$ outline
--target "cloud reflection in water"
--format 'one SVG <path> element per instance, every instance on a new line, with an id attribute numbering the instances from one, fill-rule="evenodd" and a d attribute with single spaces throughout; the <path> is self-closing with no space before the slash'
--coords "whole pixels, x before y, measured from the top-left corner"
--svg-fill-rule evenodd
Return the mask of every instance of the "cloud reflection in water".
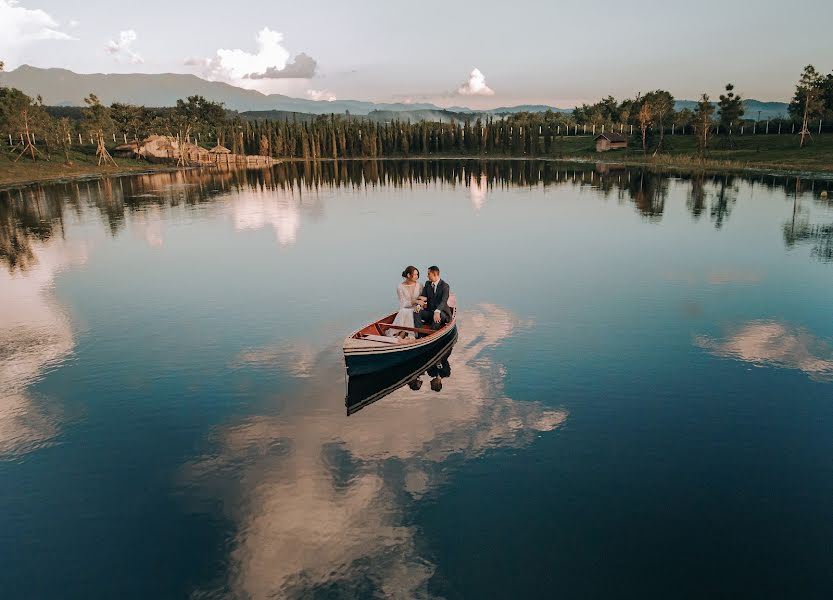
<path id="1" fill-rule="evenodd" d="M 694 341 L 695 345 L 706 350 L 716 356 L 740 360 L 758 365 L 766 365 L 802 371 L 815 381 L 833 381 L 833 350 L 828 342 L 815 336 L 802 328 L 792 327 L 773 321 L 759 320 L 744 324 L 722 339 L 715 339 L 708 336 L 697 336 Z"/>
<path id="2" fill-rule="evenodd" d="M 349 595 L 370 589 L 387 598 L 429 598 L 428 583 L 436 568 L 422 551 L 417 528 L 406 523 L 407 505 L 437 490 L 455 464 L 495 448 L 521 447 L 532 442 L 535 436 L 558 427 L 568 418 L 564 410 L 551 410 L 538 403 L 512 400 L 503 393 L 503 368 L 489 360 L 484 352 L 517 330 L 520 323 L 507 310 L 485 304 L 460 316 L 460 339 L 450 359 L 455 371 L 438 395 L 425 386 L 417 392 L 405 387 L 348 419 L 343 414 L 344 382 L 331 374 L 341 372 L 340 354 L 329 349 L 318 356 L 315 371 L 326 375 L 301 381 L 304 386 L 282 414 L 258 416 L 216 432 L 217 452 L 186 465 L 184 479 L 203 493 L 222 497 L 227 514 L 235 521 L 237 534 L 230 556 L 230 578 L 220 588 L 250 598 L 301 597 L 316 589 L 339 590 Z M 269 349 L 259 356 L 274 356 L 277 367 L 292 371 L 291 353 Z M 237 364 L 251 363 L 252 354 L 249 350 Z M 237 482 L 228 483 L 233 473 Z"/>
<path id="3" fill-rule="evenodd" d="M 35 243 L 31 245 L 32 259 L 24 273 L 11 270 L 0 270 L 0 388 L 0 460 L 17 457 L 50 443 L 58 433 L 62 412 L 58 407 L 46 404 L 33 397 L 27 388 L 39 379 L 46 370 L 66 359 L 74 347 L 73 329 L 69 319 L 52 297 L 51 290 L 55 277 L 60 271 L 73 265 L 82 264 L 87 260 L 87 245 L 54 239 L 46 243 Z"/>

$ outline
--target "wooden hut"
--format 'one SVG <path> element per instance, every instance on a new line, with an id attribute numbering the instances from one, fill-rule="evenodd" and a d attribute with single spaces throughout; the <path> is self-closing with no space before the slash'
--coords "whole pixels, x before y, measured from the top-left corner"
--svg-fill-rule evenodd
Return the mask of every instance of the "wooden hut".
<path id="1" fill-rule="evenodd" d="M 209 153 L 216 155 L 225 154 L 231 154 L 231 151 L 227 148 L 219 144 L 213 148 L 209 150 Z"/>
<path id="2" fill-rule="evenodd" d="M 604 152 L 612 150 L 627 148 L 628 144 L 627 137 L 622 134 L 613 132 L 603 132 L 594 138 L 597 152 Z"/>

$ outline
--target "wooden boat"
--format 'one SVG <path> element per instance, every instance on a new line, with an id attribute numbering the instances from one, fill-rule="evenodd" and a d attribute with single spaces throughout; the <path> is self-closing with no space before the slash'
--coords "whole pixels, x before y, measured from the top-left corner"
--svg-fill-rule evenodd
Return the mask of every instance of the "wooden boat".
<path id="1" fill-rule="evenodd" d="M 427 328 L 416 328 L 392 325 L 397 313 L 390 314 L 359 329 L 345 339 L 343 349 L 348 376 L 364 375 L 384 370 L 423 356 L 431 356 L 446 346 L 450 340 L 456 336 L 456 323 L 457 309 L 452 296 L 448 301 L 453 314 L 451 320 L 437 331 Z M 389 329 L 416 332 L 423 336 L 416 339 L 403 339 L 386 335 Z"/>
<path id="2" fill-rule="evenodd" d="M 408 384 L 428 371 L 431 367 L 447 361 L 457 340 L 457 332 L 455 331 L 449 336 L 443 336 L 448 342 L 435 354 L 422 354 L 410 360 L 383 371 L 362 375 L 348 377 L 345 404 L 348 416 L 385 397 Z"/>

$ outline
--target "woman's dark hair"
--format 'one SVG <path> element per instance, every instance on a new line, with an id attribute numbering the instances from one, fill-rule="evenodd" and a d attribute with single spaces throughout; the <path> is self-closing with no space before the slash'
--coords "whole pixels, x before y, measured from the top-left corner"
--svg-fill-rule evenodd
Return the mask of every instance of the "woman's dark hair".
<path id="1" fill-rule="evenodd" d="M 421 379 L 416 379 L 408 383 L 408 387 L 409 386 L 411 390 L 418 391 L 421 387 L 423 383 Z"/>
<path id="2" fill-rule="evenodd" d="M 415 271 L 419 274 L 419 270 L 416 267 L 412 266 L 408 266 L 402 273 L 401 277 L 405 278 L 409 276 Z"/>

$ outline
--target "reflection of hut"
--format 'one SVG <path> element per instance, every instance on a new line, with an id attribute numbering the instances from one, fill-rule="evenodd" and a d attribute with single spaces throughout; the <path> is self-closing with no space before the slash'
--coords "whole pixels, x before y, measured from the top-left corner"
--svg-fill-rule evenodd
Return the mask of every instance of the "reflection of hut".
<path id="1" fill-rule="evenodd" d="M 603 132 L 595 137 L 594 140 L 596 144 L 596 152 L 602 152 L 612 150 L 628 148 L 627 137 L 620 133 L 610 132 Z"/>

